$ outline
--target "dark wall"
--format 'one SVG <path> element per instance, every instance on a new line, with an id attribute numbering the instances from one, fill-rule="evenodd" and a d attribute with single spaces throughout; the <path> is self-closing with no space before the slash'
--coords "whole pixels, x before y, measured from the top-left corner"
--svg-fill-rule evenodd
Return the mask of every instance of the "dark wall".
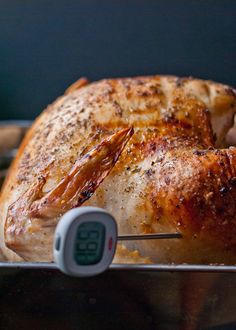
<path id="1" fill-rule="evenodd" d="M 236 1 L 219 0 L 213 1 L 159 1 L 92 1 L 52 0 L 28 1 L 0 0 L 0 119 L 32 119 L 49 103 L 62 93 L 67 86 L 81 76 L 85 76 L 92 80 L 108 77 L 154 74 L 174 74 L 182 76 L 190 75 L 222 82 L 236 86 L 236 63 L 235 59 L 236 49 Z"/>

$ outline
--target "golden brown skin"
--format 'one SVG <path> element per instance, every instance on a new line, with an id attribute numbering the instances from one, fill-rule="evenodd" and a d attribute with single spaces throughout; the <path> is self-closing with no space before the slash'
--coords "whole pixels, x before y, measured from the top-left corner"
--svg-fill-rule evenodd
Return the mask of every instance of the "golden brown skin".
<path id="1" fill-rule="evenodd" d="M 71 86 L 64 95 L 46 109 L 36 121 L 23 143 L 5 184 L 0 200 L 0 211 L 1 227 L 6 227 L 5 239 L 8 247 L 16 252 L 16 255 L 4 246 L 2 229 L 2 249 L 6 257 L 11 260 L 17 259 L 19 255 L 27 260 L 51 261 L 51 254 L 53 234 L 59 215 L 77 204 L 63 197 L 64 185 L 73 187 L 71 172 L 72 165 L 86 153 L 117 130 L 133 126 L 134 134 L 127 144 L 114 167 L 104 181 L 100 183 L 93 196 L 83 204 L 103 207 L 112 213 L 118 221 L 119 233 L 171 232 L 180 231 L 183 235 L 182 239 L 135 242 L 125 244 L 130 250 L 138 249 L 143 258 L 151 258 L 153 262 L 171 263 L 216 263 L 236 264 L 236 207 L 234 202 L 236 193 L 236 148 L 226 148 L 226 133 L 233 124 L 233 119 L 236 109 L 236 98 L 234 90 L 221 84 L 189 78 L 181 78 L 160 76 L 105 80 L 87 85 L 84 79 Z M 41 187 L 42 200 L 31 203 L 25 197 L 46 168 L 48 173 Z M 27 223 L 35 218 L 34 223 L 38 225 L 36 237 L 40 237 L 41 246 L 30 241 L 34 234 L 25 236 L 24 231 Z M 17 218 L 22 212 L 17 200 L 21 200 L 28 210 L 24 225 L 18 226 L 20 241 L 20 247 L 17 231 L 11 236 L 12 229 L 19 222 Z M 122 262 L 125 258 L 118 250 L 115 261 Z M 81 193 L 80 189 L 73 189 L 73 196 L 79 197 Z M 45 230 L 47 223 L 51 223 L 50 229 Z M 16 216 L 11 217 L 12 207 Z M 51 198 L 56 194 L 57 200 Z M 56 202 L 66 200 L 61 204 Z"/>
<path id="2" fill-rule="evenodd" d="M 35 261 L 41 261 L 44 256 L 52 258 L 52 253 L 51 244 L 45 244 L 46 238 L 53 235 L 53 231 L 59 219 L 64 213 L 72 208 L 80 206 L 85 201 L 90 198 L 96 189 L 109 173 L 116 163 L 121 152 L 133 133 L 133 128 L 128 128 L 117 132 L 102 141 L 98 146 L 94 148 L 75 163 L 71 170 L 61 181 L 58 185 L 46 194 L 42 191 L 47 179 L 49 168 L 44 171 L 38 179 L 36 183 L 13 203 L 8 209 L 7 218 L 5 225 L 5 234 L 7 245 L 13 250 L 18 252 L 20 256 L 27 260 L 33 257 Z"/>

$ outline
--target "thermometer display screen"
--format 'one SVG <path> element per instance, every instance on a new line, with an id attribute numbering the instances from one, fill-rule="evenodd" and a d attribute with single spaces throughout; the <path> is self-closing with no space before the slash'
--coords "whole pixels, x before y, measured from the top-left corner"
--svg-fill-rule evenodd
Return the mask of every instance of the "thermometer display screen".
<path id="1" fill-rule="evenodd" d="M 95 222 L 86 222 L 79 225 L 75 238 L 74 258 L 76 263 L 79 265 L 92 265 L 97 264 L 101 260 L 103 252 L 104 247 L 105 235 L 105 227 L 103 224 L 93 221 Z"/>

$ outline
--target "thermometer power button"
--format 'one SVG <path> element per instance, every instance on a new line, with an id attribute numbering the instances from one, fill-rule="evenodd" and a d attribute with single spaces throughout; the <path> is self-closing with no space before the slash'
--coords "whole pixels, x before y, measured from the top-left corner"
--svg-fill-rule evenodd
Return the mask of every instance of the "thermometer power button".
<path id="1" fill-rule="evenodd" d="M 113 240 L 111 236 L 108 243 L 108 247 L 109 251 L 112 249 L 113 245 Z"/>
<path id="2" fill-rule="evenodd" d="M 55 248 L 58 252 L 60 250 L 61 236 L 59 235 L 57 235 L 55 241 Z"/>

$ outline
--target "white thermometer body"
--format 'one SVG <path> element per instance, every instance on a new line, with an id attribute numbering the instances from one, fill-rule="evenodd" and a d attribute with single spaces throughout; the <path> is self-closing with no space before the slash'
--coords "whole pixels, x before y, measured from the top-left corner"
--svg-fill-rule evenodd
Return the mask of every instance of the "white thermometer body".
<path id="1" fill-rule="evenodd" d="M 106 270 L 113 260 L 117 242 L 117 227 L 116 222 L 113 217 L 109 213 L 102 209 L 94 207 L 80 207 L 71 210 L 64 215 L 60 220 L 55 231 L 54 246 L 54 259 L 61 271 L 69 275 L 83 277 L 96 275 Z"/>

